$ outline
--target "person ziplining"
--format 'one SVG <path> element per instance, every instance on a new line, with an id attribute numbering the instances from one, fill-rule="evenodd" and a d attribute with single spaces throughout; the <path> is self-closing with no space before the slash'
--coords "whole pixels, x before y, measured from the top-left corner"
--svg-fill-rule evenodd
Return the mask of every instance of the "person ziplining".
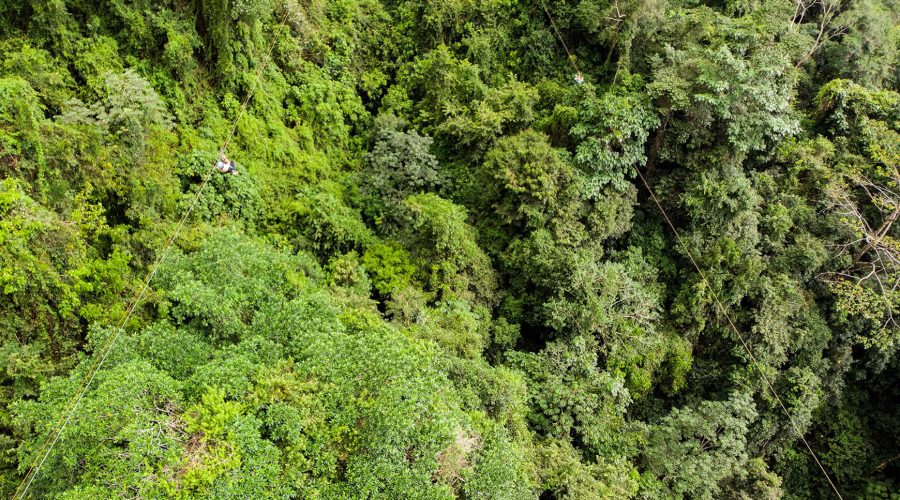
<path id="1" fill-rule="evenodd" d="M 216 164 L 216 168 L 220 173 L 225 174 L 238 175 L 234 165 L 233 161 L 223 154 L 222 154 Z"/>

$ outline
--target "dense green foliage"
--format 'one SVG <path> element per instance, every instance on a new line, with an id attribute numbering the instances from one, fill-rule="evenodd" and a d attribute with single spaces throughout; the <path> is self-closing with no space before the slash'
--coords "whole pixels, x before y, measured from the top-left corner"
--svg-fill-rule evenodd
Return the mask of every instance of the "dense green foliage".
<path id="1" fill-rule="evenodd" d="M 802 432 L 845 497 L 894 498 L 900 491 L 900 7 L 894 0 L 707 1 L 681 0 L 545 0 L 555 27 L 540 1 L 510 0 L 3 0 L 0 14 L 0 494 L 12 496 L 112 341 L 112 349 L 27 493 L 45 498 L 825 498 L 833 493 L 796 431 Z M 238 117 L 228 152 L 240 175 L 213 175 L 168 253 L 164 246 L 193 201 Z M 640 167 L 682 239 L 680 243 L 634 171 Z M 155 262 L 165 256 L 134 315 L 125 315 Z M 795 429 L 759 373 L 771 381 L 799 430 Z M 576 85 L 572 65 L 583 71 L 586 83 Z"/>

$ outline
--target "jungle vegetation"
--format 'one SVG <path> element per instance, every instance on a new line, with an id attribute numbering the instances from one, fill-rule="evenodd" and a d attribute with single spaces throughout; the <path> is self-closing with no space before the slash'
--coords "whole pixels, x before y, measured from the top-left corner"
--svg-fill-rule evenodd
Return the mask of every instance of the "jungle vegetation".
<path id="1" fill-rule="evenodd" d="M 33 498 L 650 498 L 819 499 L 835 495 L 801 438 L 802 434 L 845 498 L 897 498 L 900 493 L 900 21 L 898 0 L 1 0 L 0 5 L 0 495 L 13 496 L 89 378 L 92 383 L 26 493 Z M 196 196 L 234 123 L 238 123 L 227 150 L 240 175 L 214 175 Z M 132 316 L 126 316 L 148 275 L 165 256 Z M 167 252 L 166 243 L 196 199 L 196 204 Z M 658 208 L 634 168 L 641 170 L 663 210 Z M 93 370 L 112 340 L 103 368 Z"/>

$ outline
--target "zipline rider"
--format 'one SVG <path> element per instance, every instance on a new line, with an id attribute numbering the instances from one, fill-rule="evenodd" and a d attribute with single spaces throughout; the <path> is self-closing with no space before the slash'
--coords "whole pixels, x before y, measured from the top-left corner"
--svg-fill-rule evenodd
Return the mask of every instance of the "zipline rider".
<path id="1" fill-rule="evenodd" d="M 217 161 L 216 166 L 217 169 L 220 173 L 225 174 L 238 175 L 234 165 L 234 162 L 232 161 L 223 154 L 222 154 L 219 160 Z"/>

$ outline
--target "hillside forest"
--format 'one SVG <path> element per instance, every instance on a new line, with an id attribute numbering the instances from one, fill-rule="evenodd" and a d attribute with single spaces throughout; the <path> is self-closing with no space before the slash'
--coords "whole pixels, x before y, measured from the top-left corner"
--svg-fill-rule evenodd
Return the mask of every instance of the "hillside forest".
<path id="1" fill-rule="evenodd" d="M 900 2 L 891 0 L 4 0 L 0 2 L 0 494 L 9 497 L 68 499 L 102 498 L 741 499 L 900 499 Z M 237 175 L 221 174 L 213 168 L 224 148 Z"/>

